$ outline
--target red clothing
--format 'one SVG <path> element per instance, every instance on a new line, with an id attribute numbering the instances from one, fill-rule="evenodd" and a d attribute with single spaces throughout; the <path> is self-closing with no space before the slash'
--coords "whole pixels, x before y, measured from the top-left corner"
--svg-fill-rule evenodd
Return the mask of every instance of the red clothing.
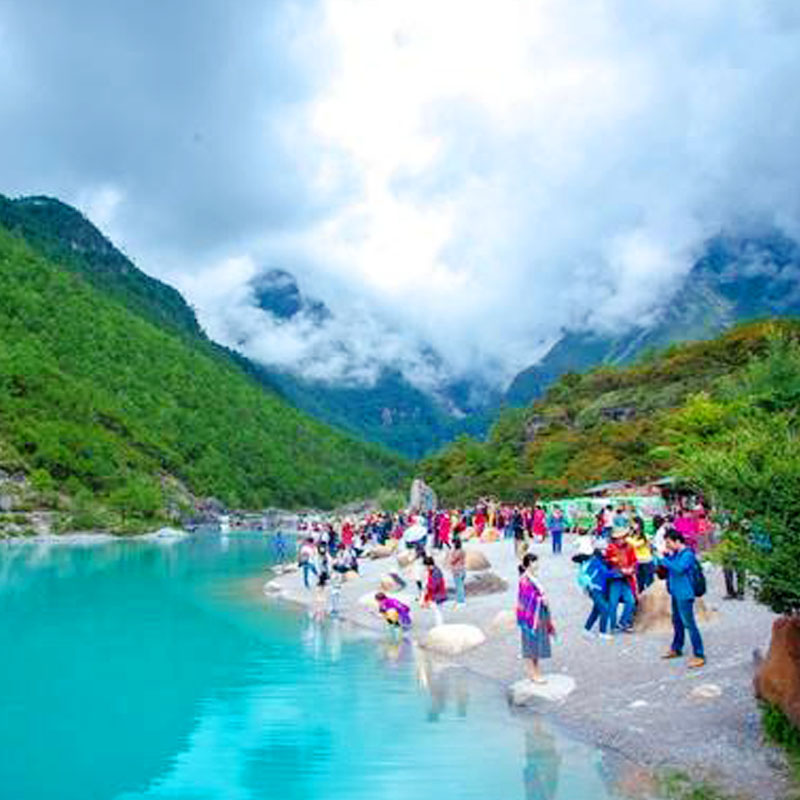
<path id="1" fill-rule="evenodd" d="M 450 545 L 451 522 L 448 514 L 442 514 L 439 519 L 438 531 L 439 541 L 443 544 Z"/>
<path id="2" fill-rule="evenodd" d="M 353 526 L 349 523 L 344 523 L 342 527 L 341 537 L 342 543 L 346 548 L 350 548 L 352 546 L 354 535 L 354 530 Z"/>
<path id="3" fill-rule="evenodd" d="M 447 597 L 447 591 L 444 577 L 441 571 L 438 567 L 434 566 L 428 570 L 428 574 L 425 594 L 423 599 L 427 603 L 431 602 L 441 603 L 446 601 Z"/>
<path id="4" fill-rule="evenodd" d="M 638 562 L 634 547 L 626 540 L 612 540 L 606 550 L 605 556 L 612 570 L 619 570 L 628 581 L 635 596 L 637 595 L 636 566 Z"/>

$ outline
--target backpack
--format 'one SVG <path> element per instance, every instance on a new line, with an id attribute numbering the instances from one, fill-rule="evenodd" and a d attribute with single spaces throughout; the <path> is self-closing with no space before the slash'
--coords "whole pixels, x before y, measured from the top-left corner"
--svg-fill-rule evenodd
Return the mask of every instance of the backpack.
<path id="1" fill-rule="evenodd" d="M 587 594 L 590 594 L 591 588 L 593 584 L 593 576 L 589 568 L 592 561 L 586 560 L 581 566 L 578 572 L 576 579 L 578 587 Z"/>
<path id="2" fill-rule="evenodd" d="M 694 566 L 691 573 L 692 586 L 695 597 L 702 597 L 706 594 L 707 588 L 707 581 L 700 561 L 695 557 Z"/>

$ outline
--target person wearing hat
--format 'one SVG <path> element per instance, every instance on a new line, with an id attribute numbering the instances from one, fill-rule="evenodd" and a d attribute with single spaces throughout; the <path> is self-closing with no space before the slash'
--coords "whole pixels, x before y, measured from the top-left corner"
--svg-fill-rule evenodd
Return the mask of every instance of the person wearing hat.
<path id="1" fill-rule="evenodd" d="M 609 582 L 609 607 L 608 618 L 610 631 L 631 633 L 633 629 L 633 619 L 636 603 L 636 573 L 637 561 L 635 549 L 628 540 L 630 532 L 627 527 L 617 527 L 612 530 L 611 541 L 606 549 L 605 556 L 611 570 Z M 617 608 L 621 600 L 623 604 L 623 613 L 617 625 Z"/>

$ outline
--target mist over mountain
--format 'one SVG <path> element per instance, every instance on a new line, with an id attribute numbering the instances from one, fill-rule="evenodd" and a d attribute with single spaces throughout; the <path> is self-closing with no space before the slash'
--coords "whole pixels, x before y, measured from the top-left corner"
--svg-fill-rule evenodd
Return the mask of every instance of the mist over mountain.
<path id="1" fill-rule="evenodd" d="M 505 394 L 506 403 L 522 407 L 541 395 L 548 386 L 565 372 L 579 372 L 600 364 L 620 365 L 630 363 L 647 351 L 658 350 L 679 342 L 711 338 L 737 323 L 764 317 L 800 316 L 800 246 L 780 231 L 771 230 L 759 235 L 723 234 L 711 239 L 687 276 L 671 295 L 666 296 L 647 324 L 632 324 L 613 333 L 589 330 L 567 330 L 541 360 L 516 376 Z"/>

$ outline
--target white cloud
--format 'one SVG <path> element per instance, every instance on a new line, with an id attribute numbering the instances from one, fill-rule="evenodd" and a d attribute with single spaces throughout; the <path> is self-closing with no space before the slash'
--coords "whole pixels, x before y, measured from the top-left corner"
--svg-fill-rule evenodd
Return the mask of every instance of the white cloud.
<path id="1" fill-rule="evenodd" d="M 776 225 L 797 236 L 800 231 L 800 94 L 800 8 L 795 0 L 536 0 L 403 0 L 321 0 L 315 3 L 238 4 L 236 14 L 212 0 L 194 5 L 189 25 L 179 13 L 161 19 L 165 33 L 153 38 L 150 12 L 132 2 L 115 16 L 98 0 L 83 0 L 62 15 L 33 0 L 12 15 L 0 7 L 0 34 L 30 90 L 0 96 L 0 123 L 6 144 L 0 163 L 15 190 L 44 191 L 43 180 L 108 224 L 141 266 L 183 288 L 214 336 L 248 339 L 250 354 L 317 375 L 370 376 L 384 362 L 433 380 L 419 343 L 427 340 L 446 358 L 448 373 L 476 370 L 504 379 L 531 362 L 565 325 L 586 325 L 602 329 L 647 318 L 688 270 L 708 237 L 720 231 Z M 246 281 L 263 265 L 296 271 L 306 292 L 330 304 L 336 319 L 321 329 L 298 323 L 276 327 L 248 307 Z M 91 28 L 102 48 L 93 51 L 78 32 Z M 187 52 L 205 53 L 187 69 Z"/>

